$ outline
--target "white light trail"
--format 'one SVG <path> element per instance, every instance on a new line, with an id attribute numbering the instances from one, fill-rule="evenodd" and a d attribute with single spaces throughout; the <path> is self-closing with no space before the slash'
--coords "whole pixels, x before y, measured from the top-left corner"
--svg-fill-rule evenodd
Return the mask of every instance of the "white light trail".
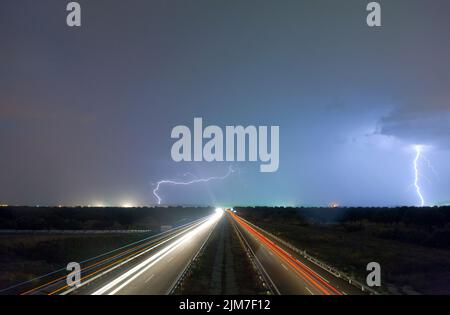
<path id="1" fill-rule="evenodd" d="M 218 177 L 198 178 L 196 178 L 192 180 L 186 181 L 164 180 L 157 182 L 156 187 L 153 189 L 153 193 L 157 200 L 158 205 L 161 204 L 162 200 L 158 193 L 159 190 L 161 186 L 166 184 L 169 185 L 190 185 L 199 183 L 203 183 L 215 180 L 223 180 L 230 176 L 230 175 L 236 171 L 230 166 L 227 173 L 223 176 Z"/>
<path id="2" fill-rule="evenodd" d="M 224 211 L 224 209 L 219 207 L 220 208 L 216 208 L 215 211 L 217 214 L 223 213 Z"/>
<path id="3" fill-rule="evenodd" d="M 204 222 L 175 241 L 171 243 L 144 261 L 110 282 L 99 289 L 92 293 L 92 295 L 101 295 L 105 294 L 109 295 L 113 295 L 117 293 L 134 280 L 165 257 L 197 235 L 217 222 L 224 213 L 216 213 Z"/>
<path id="4" fill-rule="evenodd" d="M 201 224 L 210 220 L 212 216 L 207 217 L 209 218 L 204 219 L 200 219 L 188 224 L 182 226 L 188 228 L 177 233 L 177 234 L 159 243 L 132 257 L 97 275 L 87 280 L 82 282 L 79 287 L 73 287 L 68 290 L 61 293 L 61 295 L 65 295 L 70 293 L 80 287 L 84 286 L 110 272 L 141 256 L 155 249 L 187 232 L 196 228 Z M 150 238 L 162 235 L 164 233 L 161 233 L 151 237 Z M 100 255 L 93 258 L 94 259 L 104 255 Z M 109 254 L 109 252 L 105 254 Z M 118 248 L 121 249 L 123 248 Z"/>

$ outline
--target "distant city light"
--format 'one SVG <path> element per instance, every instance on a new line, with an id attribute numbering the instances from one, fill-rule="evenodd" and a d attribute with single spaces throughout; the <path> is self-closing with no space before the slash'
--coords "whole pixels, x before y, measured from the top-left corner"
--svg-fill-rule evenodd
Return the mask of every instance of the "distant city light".
<path id="1" fill-rule="evenodd" d="M 339 206 L 340 205 L 336 202 L 333 202 L 329 204 L 329 207 L 332 208 L 338 208 Z"/>

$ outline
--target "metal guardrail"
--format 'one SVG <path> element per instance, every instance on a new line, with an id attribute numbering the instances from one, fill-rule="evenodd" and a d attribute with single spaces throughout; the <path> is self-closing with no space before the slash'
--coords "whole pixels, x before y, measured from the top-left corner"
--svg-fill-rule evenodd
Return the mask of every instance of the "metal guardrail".
<path id="1" fill-rule="evenodd" d="M 354 286 L 358 288 L 363 292 L 368 292 L 377 296 L 380 293 L 375 290 L 362 283 L 341 271 L 331 266 L 308 254 L 307 254 L 306 250 L 301 250 L 296 247 L 288 242 L 269 232 L 264 230 L 250 222 L 242 218 L 240 218 L 250 225 L 274 239 L 288 248 L 304 257 L 304 258 L 337 277 L 342 279 Z"/>
<path id="2" fill-rule="evenodd" d="M 275 293 L 279 295 L 281 294 L 264 268 L 260 262 L 252 249 L 245 238 L 242 234 L 237 227 L 235 222 L 230 218 L 233 228 L 237 235 L 242 246 L 246 252 L 254 268 L 258 274 L 260 279 L 262 282 L 264 287 L 268 288 L 268 293 L 273 294 Z"/>

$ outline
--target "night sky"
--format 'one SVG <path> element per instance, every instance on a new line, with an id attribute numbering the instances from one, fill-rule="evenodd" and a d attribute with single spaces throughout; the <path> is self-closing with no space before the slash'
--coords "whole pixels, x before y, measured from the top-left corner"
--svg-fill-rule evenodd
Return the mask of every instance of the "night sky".
<path id="1" fill-rule="evenodd" d="M 366 1 L 206 0 L 99 0 L 79 1 L 82 7 L 82 27 L 77 29 L 66 27 L 66 0 L 2 0 L 0 4 L 0 203 L 52 205 L 63 204 L 150 205 L 156 202 L 151 190 L 159 179 L 183 179 L 186 172 L 201 176 L 222 176 L 230 165 L 240 170 L 225 180 L 185 187 L 162 187 L 161 192 L 164 203 L 180 204 L 275 205 L 328 205 L 331 201 L 350 206 L 415 205 L 419 202 L 413 186 L 414 143 L 426 145 L 425 154 L 437 174 L 422 160 L 420 182 L 427 205 L 450 201 L 450 2 L 446 0 L 414 0 L 381 1 L 383 27 L 375 29 L 366 25 Z M 276 173 L 259 173 L 259 163 L 195 162 L 176 163 L 171 160 L 171 128 L 181 124 L 192 126 L 194 117 L 203 117 L 205 124 L 226 125 L 280 125 L 280 167 Z"/>

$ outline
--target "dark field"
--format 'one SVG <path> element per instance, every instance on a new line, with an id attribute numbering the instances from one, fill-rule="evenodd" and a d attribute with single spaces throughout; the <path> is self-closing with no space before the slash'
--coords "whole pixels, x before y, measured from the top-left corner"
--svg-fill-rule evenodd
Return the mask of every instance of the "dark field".
<path id="1" fill-rule="evenodd" d="M 114 229 L 118 230 L 125 229 L 159 229 L 161 225 L 172 224 L 201 217 L 211 213 L 215 209 L 206 207 L 159 207 L 151 208 L 147 207 L 135 208 L 121 208 L 109 207 L 105 208 L 85 207 L 55 208 L 57 207 L 5 207 L 0 209 L 0 230 L 9 229 L 60 229 L 91 230 Z"/>
<path id="2" fill-rule="evenodd" d="M 30 280 L 38 276 L 61 268 L 65 268 L 69 262 L 79 262 L 130 243 L 144 238 L 150 235 L 149 233 L 134 233 L 132 234 L 116 234 L 100 235 L 96 234 L 70 235 L 0 235 L 0 290 L 14 284 L 24 281 Z"/>

